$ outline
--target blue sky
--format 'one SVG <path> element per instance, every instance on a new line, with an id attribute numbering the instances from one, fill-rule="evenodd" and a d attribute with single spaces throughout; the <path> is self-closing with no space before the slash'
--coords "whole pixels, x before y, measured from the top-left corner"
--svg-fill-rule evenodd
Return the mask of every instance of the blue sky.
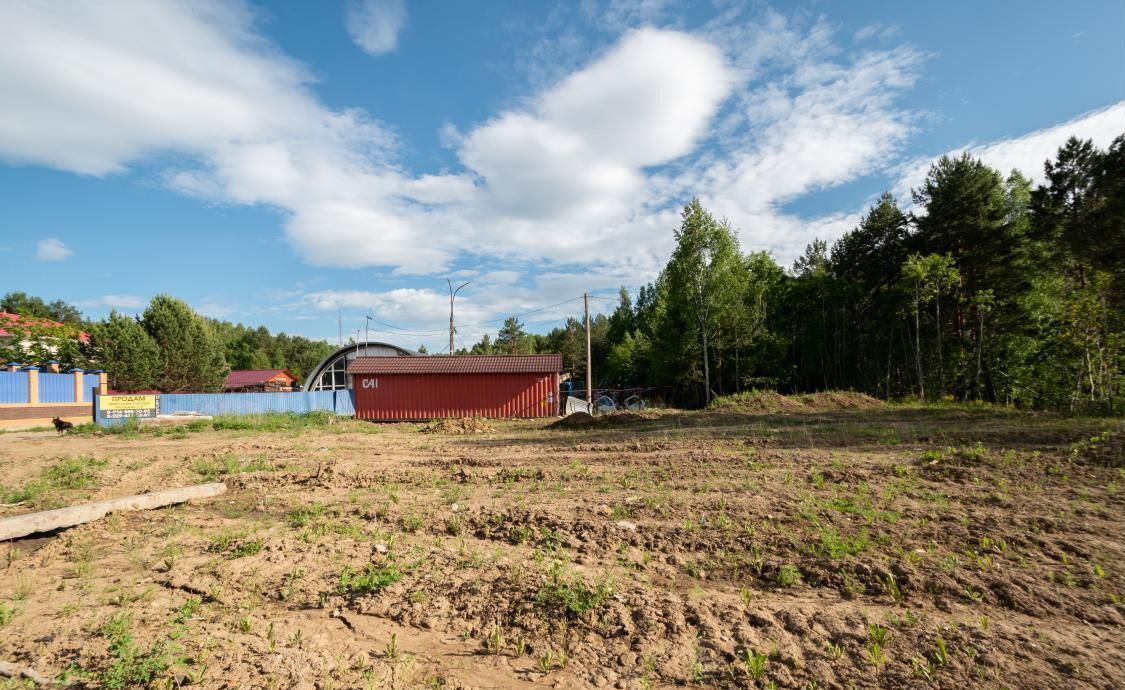
<path id="1" fill-rule="evenodd" d="M 206 314 L 312 337 L 335 339 L 338 308 L 349 332 L 363 327 L 365 313 L 399 328 L 378 338 L 440 351 L 447 318 L 446 278 L 473 282 L 457 297 L 461 339 L 468 345 L 506 316 L 573 300 L 524 317 L 538 331 L 579 310 L 583 290 L 609 295 L 655 278 L 670 249 L 679 207 L 694 195 L 737 227 L 745 250 L 767 250 L 786 264 L 814 237 L 833 239 L 852 227 L 871 199 L 887 188 L 906 198 L 936 155 L 968 149 L 997 167 L 1038 175 L 1044 161 L 1071 132 L 1105 145 L 1125 129 L 1125 6 L 1119 1 L 994 3 L 812 2 L 793 3 L 596 0 L 565 3 L 359 1 L 339 3 L 121 2 L 0 4 L 0 288 L 65 299 L 96 318 L 114 308 L 134 314 L 155 293 L 175 294 Z"/>

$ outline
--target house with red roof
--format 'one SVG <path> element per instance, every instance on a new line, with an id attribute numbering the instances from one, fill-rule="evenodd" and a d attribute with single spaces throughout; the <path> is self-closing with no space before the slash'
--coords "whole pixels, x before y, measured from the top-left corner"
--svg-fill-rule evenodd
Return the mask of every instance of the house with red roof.
<path id="1" fill-rule="evenodd" d="M 241 370 L 231 371 L 224 381 L 224 390 L 228 392 L 289 392 L 294 390 L 295 385 L 299 383 L 299 379 L 289 369 L 269 369 L 265 370 Z"/>
<path id="2" fill-rule="evenodd" d="M 13 313 L 5 312 L 0 312 L 0 340 L 11 340 L 17 337 L 27 337 L 28 331 L 38 331 L 47 335 L 53 331 L 58 332 L 58 337 L 71 337 L 75 334 L 80 343 L 88 343 L 89 335 L 85 332 L 63 323 L 47 319 L 28 317 Z"/>
<path id="3" fill-rule="evenodd" d="M 43 318 L 30 317 L 8 312 L 0 312 L 0 355 L 20 362 L 49 360 L 58 357 L 64 359 L 72 359 L 77 345 L 88 343 L 90 339 L 88 334 L 74 325 Z M 64 351 L 70 355 L 63 356 Z"/>

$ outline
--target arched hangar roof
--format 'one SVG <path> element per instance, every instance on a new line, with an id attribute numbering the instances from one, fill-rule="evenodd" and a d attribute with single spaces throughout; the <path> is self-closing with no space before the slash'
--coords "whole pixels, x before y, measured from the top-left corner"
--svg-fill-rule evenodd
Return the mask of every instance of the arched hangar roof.
<path id="1" fill-rule="evenodd" d="M 311 370 L 305 380 L 304 391 L 323 390 L 341 390 L 347 388 L 346 366 L 357 356 L 384 356 L 389 357 L 418 355 L 418 353 L 389 343 L 372 341 L 344 346 L 326 357 Z"/>

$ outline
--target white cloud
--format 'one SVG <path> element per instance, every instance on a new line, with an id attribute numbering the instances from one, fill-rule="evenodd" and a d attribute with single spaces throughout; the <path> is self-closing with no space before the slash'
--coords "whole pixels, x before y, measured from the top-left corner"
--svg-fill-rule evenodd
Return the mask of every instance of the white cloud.
<path id="1" fill-rule="evenodd" d="M 668 18 L 669 2 L 611 2 L 620 24 L 635 27 L 592 56 L 586 47 L 577 65 L 481 123 L 450 123 L 433 135 L 457 154 L 457 170 L 426 173 L 409 170 L 389 129 L 361 110 L 329 108 L 312 92 L 310 72 L 260 36 L 251 11 L 236 3 L 205 0 L 187 4 L 122 0 L 74 5 L 0 3 L 0 159 L 104 177 L 152 163 L 170 188 L 222 203 L 268 205 L 283 211 L 286 236 L 296 253 L 312 264 L 336 267 L 389 267 L 395 274 L 461 274 L 505 289 L 468 291 L 462 297 L 479 319 L 557 301 L 567 294 L 650 281 L 669 255 L 681 205 L 694 195 L 738 228 L 745 249 L 770 249 L 779 261 L 790 262 L 814 236 L 833 239 L 855 224 L 859 206 L 809 219 L 791 213 L 785 205 L 811 193 L 898 168 L 903 148 L 920 119 L 900 102 L 918 79 L 926 56 L 909 46 L 860 48 L 844 53 L 829 21 L 792 19 L 776 13 L 748 14 L 741 4 L 720 4 L 716 18 L 694 32 L 646 26 Z M 425 332 L 448 306 L 442 289 L 369 293 L 308 292 L 304 306 L 340 305 L 381 310 Z M 999 165 L 1016 164 L 1034 144 L 1020 138 L 986 149 Z M 856 39 L 893 36 L 894 27 L 877 26 Z M 398 30 L 373 42 L 377 49 L 393 46 Z M 1098 117 L 1102 129 L 1122 111 L 1112 109 Z M 375 3 L 352 6 L 375 17 Z"/>
<path id="2" fill-rule="evenodd" d="M 986 143 L 973 143 L 946 152 L 946 155 L 957 156 L 966 152 L 998 170 L 1006 177 L 1014 168 L 1037 184 L 1043 182 L 1044 162 L 1056 156 L 1059 148 L 1072 136 L 1093 140 L 1094 144 L 1102 148 L 1108 147 L 1116 137 L 1125 132 L 1125 100 L 1108 107 L 1083 114 L 1073 119 L 1019 136 Z M 899 180 L 895 187 L 895 195 L 909 202 L 911 189 L 920 187 L 924 182 L 930 167 L 940 156 L 926 156 L 916 158 L 901 166 Z"/>
<path id="3" fill-rule="evenodd" d="M 685 33 L 643 28 L 629 33 L 604 55 L 531 100 L 527 108 L 505 112 L 463 135 L 459 152 L 460 161 L 480 179 L 477 203 L 465 213 L 476 225 L 489 227 L 491 237 L 503 237 L 503 251 L 518 257 L 587 261 L 610 255 L 614 238 L 630 234 L 627 227 L 644 208 L 648 200 L 648 168 L 667 164 L 691 153 L 707 135 L 708 125 L 734 85 L 734 78 L 719 47 Z"/>
<path id="4" fill-rule="evenodd" d="M 745 26 L 726 17 L 713 34 L 740 56 L 739 66 L 752 82 L 722 126 L 721 142 L 726 154 L 684 173 L 683 185 L 697 190 L 705 205 L 738 228 L 744 249 L 769 251 L 784 264 L 794 259 L 813 238 L 834 239 L 853 226 L 859 215 L 849 210 L 809 219 L 786 213 L 784 205 L 807 194 L 881 172 L 897 158 L 914 128 L 915 114 L 897 103 L 916 81 L 926 56 L 907 45 L 887 50 L 867 50 L 842 58 L 827 26 L 820 21 L 803 31 L 779 15 L 770 14 L 758 25 Z M 762 79 L 762 64 L 776 65 L 769 79 Z"/>
<path id="5" fill-rule="evenodd" d="M 347 12 L 346 20 L 348 31 L 355 43 L 366 52 L 372 55 L 380 55 L 394 51 L 397 47 L 400 34 L 405 27 L 407 19 L 405 0 L 352 0 Z"/>
<path id="6" fill-rule="evenodd" d="M 144 309 L 148 305 L 148 300 L 139 296 L 127 294 L 108 294 L 96 298 L 77 302 L 78 305 L 84 307 L 102 307 L 106 308 L 131 310 L 135 311 Z"/>
<path id="7" fill-rule="evenodd" d="M 543 272 L 525 284 L 508 283 L 501 286 L 499 281 L 516 278 L 503 271 L 493 271 L 483 275 L 458 294 L 455 305 L 455 319 L 458 333 L 455 347 L 470 346 L 487 333 L 494 335 L 507 316 L 518 315 L 525 324 L 534 324 L 534 330 L 548 329 L 582 313 L 581 293 L 588 290 L 615 295 L 620 283 L 613 276 L 598 272 L 575 273 Z M 433 353 L 448 349 L 448 328 L 449 308 L 448 293 L 444 284 L 439 288 L 406 288 L 381 291 L 329 290 L 306 293 L 289 306 L 292 311 L 319 312 L 334 320 L 338 309 L 342 310 L 345 335 L 364 328 L 366 315 L 373 316 L 368 329 L 370 337 L 410 347 L 424 344 Z M 605 300 L 592 300 L 591 312 L 604 311 L 613 307 Z"/>
<path id="8" fill-rule="evenodd" d="M 885 25 L 879 22 L 876 22 L 865 26 L 856 31 L 853 36 L 854 40 L 858 42 L 869 40 L 873 38 L 888 39 L 897 36 L 900 32 L 900 28 L 896 25 Z"/>
<path id="9" fill-rule="evenodd" d="M 676 0 L 605 0 L 601 2 L 594 0 L 584 0 L 582 7 L 583 11 L 594 25 L 612 31 L 619 31 L 634 27 L 653 24 L 671 19 L 673 15 L 672 11 L 676 5 Z"/>
<path id="10" fill-rule="evenodd" d="M 62 261 L 73 255 L 74 251 L 65 243 L 61 240 L 54 238 L 47 238 L 38 241 L 37 246 L 36 258 L 40 261 Z"/>
<path id="11" fill-rule="evenodd" d="M 210 301 L 194 306 L 194 310 L 202 315 L 216 319 L 225 319 L 239 312 L 239 309 L 233 305 Z"/>
<path id="12" fill-rule="evenodd" d="M 0 115 L 0 157 L 88 174 L 109 175 L 161 153 L 181 154 L 164 176 L 169 187 L 222 202 L 271 205 L 287 211 L 286 235 L 296 251 L 312 264 L 343 267 L 390 266 L 400 273 L 438 273 L 462 254 L 542 263 L 595 265 L 619 282 L 652 277 L 668 253 L 679 206 L 695 193 L 715 202 L 757 244 L 788 252 L 803 223 L 778 214 L 777 205 L 811 190 L 861 176 L 892 154 L 909 128 L 905 115 L 893 108 L 894 96 L 910 85 L 919 56 L 908 50 L 867 53 L 849 63 L 835 61 L 830 28 L 820 21 L 803 30 L 774 13 L 753 19 L 727 13 L 699 34 L 643 27 L 628 33 L 601 55 L 515 107 L 461 133 L 445 127 L 444 139 L 455 147 L 466 172 L 412 176 L 397 160 L 395 140 L 363 111 L 327 109 L 308 89 L 309 73 L 257 35 L 250 11 L 218 1 L 186 5 L 140 2 L 128 10 L 140 21 L 120 23 L 121 5 L 90 4 L 66 11 L 50 4 L 0 6 L 0 83 L 10 104 Z M 651 16 L 665 5 L 641 2 L 625 14 Z M 782 76 L 762 81 L 764 63 L 777 64 Z M 90 69 L 113 78 L 89 80 Z"/>

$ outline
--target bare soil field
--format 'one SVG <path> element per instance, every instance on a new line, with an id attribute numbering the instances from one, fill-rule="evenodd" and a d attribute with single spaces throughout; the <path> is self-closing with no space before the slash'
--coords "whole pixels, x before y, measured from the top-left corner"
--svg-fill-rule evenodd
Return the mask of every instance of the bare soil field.
<path id="1" fill-rule="evenodd" d="M 1125 422 L 984 409 L 906 407 L 812 398 L 793 404 L 732 403 L 707 412 L 646 411 L 561 425 L 556 420 L 380 425 L 352 421 L 226 429 L 190 427 L 125 434 L 67 436 L 35 432 L 0 434 L 0 516 L 221 479 L 230 487 L 226 495 L 171 508 L 116 515 L 72 529 L 4 544 L 0 564 L 0 659 L 79 687 L 338 688 L 573 688 L 750 687 L 805 688 L 1125 688 Z"/>

